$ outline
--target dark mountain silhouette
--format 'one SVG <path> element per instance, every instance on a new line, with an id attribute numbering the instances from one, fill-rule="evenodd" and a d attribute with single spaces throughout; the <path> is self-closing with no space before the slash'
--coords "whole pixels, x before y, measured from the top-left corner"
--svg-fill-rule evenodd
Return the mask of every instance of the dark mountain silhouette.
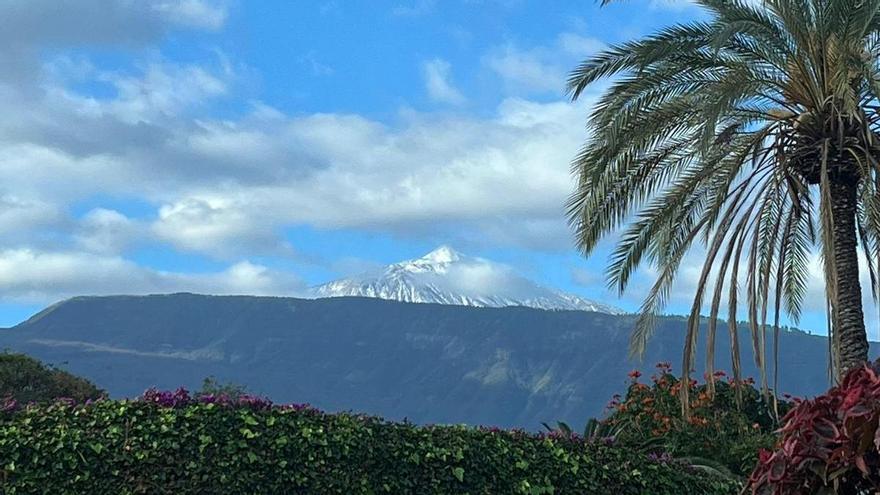
<path id="1" fill-rule="evenodd" d="M 351 410 L 422 423 L 463 423 L 539 429 L 541 421 L 563 420 L 578 426 L 589 417 L 601 415 L 610 397 L 625 390 L 627 372 L 636 367 L 649 375 L 658 361 L 680 362 L 685 319 L 674 317 L 661 317 L 643 363 L 627 360 L 627 344 L 635 317 L 580 311 L 550 311 L 519 307 L 491 308 L 405 303 L 375 299 L 346 297 L 310 300 L 287 298 L 175 294 L 148 296 L 79 297 L 51 306 L 22 324 L 0 332 L 0 347 L 25 353 L 88 378 L 115 397 L 138 395 L 149 386 L 197 388 L 207 375 L 245 385 L 254 393 L 265 394 L 277 402 L 307 402 L 328 411 Z M 816 394 L 827 388 L 827 339 L 797 331 L 781 332 L 779 390 L 799 396 Z M 726 330 L 718 337 L 718 369 L 730 369 Z M 745 373 L 756 377 L 747 332 L 741 329 Z"/>

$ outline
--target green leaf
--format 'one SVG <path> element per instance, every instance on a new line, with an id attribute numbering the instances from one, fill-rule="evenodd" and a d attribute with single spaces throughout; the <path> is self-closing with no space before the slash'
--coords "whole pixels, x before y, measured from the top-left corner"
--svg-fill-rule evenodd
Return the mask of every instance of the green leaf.
<path id="1" fill-rule="evenodd" d="M 459 482 L 463 482 L 465 472 L 463 468 L 459 467 L 457 467 L 452 470 L 454 476 Z"/>

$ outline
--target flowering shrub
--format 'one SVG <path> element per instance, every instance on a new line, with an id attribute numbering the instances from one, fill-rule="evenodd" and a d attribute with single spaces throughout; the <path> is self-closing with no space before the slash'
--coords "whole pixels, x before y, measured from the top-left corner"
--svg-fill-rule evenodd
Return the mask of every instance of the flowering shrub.
<path id="1" fill-rule="evenodd" d="M 49 486 L 53 494 L 104 493 L 198 494 L 202 493 L 379 494 L 565 494 L 610 492 L 621 495 L 734 495 L 739 485 L 710 474 L 689 470 L 666 454 L 647 455 L 625 448 L 588 442 L 576 437 L 458 426 L 417 426 L 407 423 L 392 423 L 364 415 L 327 414 L 305 405 L 277 406 L 257 398 L 193 397 L 183 389 L 171 392 L 149 391 L 139 400 L 126 401 L 102 400 L 89 404 L 55 403 L 35 404 L 0 414 L 0 486 L 5 494 L 42 493 Z"/>
<path id="2" fill-rule="evenodd" d="M 807 493 L 871 494 L 880 491 L 880 382 L 876 362 L 872 368 L 867 366 L 850 371 L 838 387 L 833 388 L 827 393 L 814 399 L 801 401 L 786 415 L 775 450 L 761 452 L 760 461 L 750 477 L 752 493 L 766 495 L 791 495 Z"/>
<path id="3" fill-rule="evenodd" d="M 683 384 L 673 373 L 669 363 L 660 363 L 648 383 L 640 382 L 641 373 L 635 370 L 629 374 L 630 382 L 625 397 L 615 396 L 609 405 L 611 412 L 605 423 L 619 431 L 616 441 L 624 445 L 636 446 L 647 443 L 657 450 L 667 451 L 677 457 L 694 457 L 711 461 L 736 474 L 747 475 L 755 465 L 759 449 L 771 447 L 775 441 L 773 431 L 776 426 L 772 409 L 755 387 L 752 378 L 736 386 L 722 370 L 707 378 L 715 381 L 715 397 L 710 397 L 706 385 L 693 380 L 688 384 L 690 391 L 689 417 L 685 419 L 681 413 L 680 390 Z M 735 395 L 737 386 L 741 388 L 742 404 L 737 406 Z M 787 401 L 779 401 L 781 415 L 791 406 Z"/>
<path id="4" fill-rule="evenodd" d="M 213 404 L 221 406 L 237 406 L 255 410 L 271 409 L 274 404 L 267 398 L 245 394 L 231 396 L 223 393 L 217 394 L 202 394 L 192 397 L 186 389 L 180 388 L 174 391 L 161 391 L 151 388 L 144 393 L 140 400 L 146 402 L 165 407 L 180 407 L 196 403 L 207 404 Z M 292 408 L 297 410 L 307 408 L 308 405 L 293 404 L 280 407 Z"/>

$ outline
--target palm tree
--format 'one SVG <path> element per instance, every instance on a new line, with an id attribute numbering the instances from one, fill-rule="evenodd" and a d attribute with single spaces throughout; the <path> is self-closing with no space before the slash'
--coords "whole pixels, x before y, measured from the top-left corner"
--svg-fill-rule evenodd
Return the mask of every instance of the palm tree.
<path id="1" fill-rule="evenodd" d="M 741 380 L 736 325 L 738 311 L 744 306 L 763 389 L 767 392 L 766 335 L 769 328 L 778 342 L 781 310 L 797 324 L 807 287 L 811 251 L 817 247 L 824 265 L 832 371 L 835 376 L 866 361 L 868 348 L 859 278 L 859 249 L 867 255 L 872 294 L 877 298 L 877 276 L 880 265 L 880 172 L 878 138 L 880 115 L 880 0 L 766 0 L 760 4 L 743 0 L 695 0 L 710 14 L 708 20 L 677 25 L 636 41 L 615 45 L 581 63 L 571 74 L 567 86 L 575 101 L 594 82 L 614 75 L 591 114 L 588 127 L 590 139 L 573 163 L 578 185 L 567 207 L 579 249 L 588 256 L 602 237 L 623 227 L 608 267 L 609 285 L 623 292 L 637 266 L 647 260 L 659 273 L 643 304 L 631 342 L 631 354 L 641 356 L 652 330 L 653 318 L 663 308 L 680 265 L 695 243 L 703 246 L 705 257 L 688 324 L 683 367 L 686 380 L 693 367 L 704 299 L 708 299 L 707 372 L 712 374 L 717 320 L 725 290 L 734 379 Z M 744 284 L 746 301 L 740 306 L 738 284 Z"/>

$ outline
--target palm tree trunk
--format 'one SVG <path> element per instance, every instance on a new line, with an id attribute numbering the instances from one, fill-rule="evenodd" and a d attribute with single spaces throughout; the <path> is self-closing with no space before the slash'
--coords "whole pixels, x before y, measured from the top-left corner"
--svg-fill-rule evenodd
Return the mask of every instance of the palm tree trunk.
<path id="1" fill-rule="evenodd" d="M 857 245 L 856 218 L 857 184 L 846 181 L 831 180 L 829 185 L 833 220 L 833 236 L 834 264 L 837 274 L 837 321 L 834 329 L 839 354 L 836 361 L 838 368 L 838 376 L 842 376 L 849 370 L 868 361 L 868 345 L 862 305 L 862 298 L 859 275 Z"/>

